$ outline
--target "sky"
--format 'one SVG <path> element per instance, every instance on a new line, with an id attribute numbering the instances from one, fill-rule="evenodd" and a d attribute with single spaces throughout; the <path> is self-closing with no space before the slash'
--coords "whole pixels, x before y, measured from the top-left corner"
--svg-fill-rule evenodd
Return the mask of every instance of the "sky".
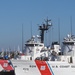
<path id="1" fill-rule="evenodd" d="M 45 36 L 48 36 L 46 37 L 45 38 L 45 44 L 49 44 L 50 42 L 50 45 L 52 41 L 58 41 L 59 35 L 58 33 L 59 29 L 58 25 L 60 25 L 60 40 L 62 41 L 63 39 L 66 35 L 71 33 L 71 23 L 72 25 L 72 34 L 74 34 L 75 36 L 75 28 L 74 30 L 75 26 L 75 0 L 0 0 L 0 50 L 3 49 L 8 49 L 10 47 L 12 50 L 16 48 L 16 50 L 19 45 L 20 49 L 22 49 L 22 24 L 23 26 L 23 46 L 25 42 L 25 41 L 29 39 L 30 37 L 31 39 L 31 25 L 32 27 L 32 35 L 37 35 L 37 34 L 39 35 L 38 25 L 42 25 L 42 24 L 48 16 L 48 19 L 51 19 L 52 25 L 52 29 L 51 27 L 47 33 L 45 31 Z"/>

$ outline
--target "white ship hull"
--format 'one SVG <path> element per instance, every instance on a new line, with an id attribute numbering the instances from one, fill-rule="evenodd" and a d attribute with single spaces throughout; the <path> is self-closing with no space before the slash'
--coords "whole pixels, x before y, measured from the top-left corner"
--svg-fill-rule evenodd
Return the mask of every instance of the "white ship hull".
<path id="1" fill-rule="evenodd" d="M 30 61 L 20 60 L 12 60 L 12 62 L 15 68 L 15 71 L 16 75 L 75 75 L 75 64 L 71 63 L 64 62 L 52 61 L 37 61 L 39 60 L 34 61 Z"/>

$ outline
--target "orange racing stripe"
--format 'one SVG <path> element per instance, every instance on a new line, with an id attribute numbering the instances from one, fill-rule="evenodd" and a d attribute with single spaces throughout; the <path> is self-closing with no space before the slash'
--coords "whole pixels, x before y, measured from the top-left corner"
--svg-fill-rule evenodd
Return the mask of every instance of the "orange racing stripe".
<path id="1" fill-rule="evenodd" d="M 35 62 L 41 74 L 42 75 L 52 75 L 51 71 L 50 71 L 46 62 L 45 61 L 35 60 Z"/>

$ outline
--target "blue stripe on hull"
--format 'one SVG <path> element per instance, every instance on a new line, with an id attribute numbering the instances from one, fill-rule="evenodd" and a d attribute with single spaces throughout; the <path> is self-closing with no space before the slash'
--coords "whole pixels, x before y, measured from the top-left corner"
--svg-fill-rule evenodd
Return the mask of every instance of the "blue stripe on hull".
<path id="1" fill-rule="evenodd" d="M 54 74 L 50 65 L 47 61 L 46 61 L 49 68 L 52 74 L 53 75 L 54 75 Z"/>

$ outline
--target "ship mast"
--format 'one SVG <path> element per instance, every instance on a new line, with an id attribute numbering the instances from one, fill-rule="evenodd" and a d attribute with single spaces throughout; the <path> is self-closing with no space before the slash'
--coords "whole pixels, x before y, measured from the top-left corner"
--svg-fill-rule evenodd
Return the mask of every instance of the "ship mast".
<path id="1" fill-rule="evenodd" d="M 39 27 L 41 39 L 41 43 L 45 42 L 44 41 L 44 32 L 46 31 L 52 26 L 51 22 L 52 21 L 47 18 L 48 19 L 44 22 L 47 22 L 42 24 L 44 25 L 40 26 Z"/>
<path id="2" fill-rule="evenodd" d="M 22 53 L 23 51 L 23 40 L 24 42 L 23 37 L 23 23 L 22 26 Z"/>
<path id="3" fill-rule="evenodd" d="M 72 16 L 70 17 L 71 27 L 71 37 L 72 35 Z"/>
<path id="4" fill-rule="evenodd" d="M 60 45 L 60 19 L 58 17 L 58 31 L 59 43 Z"/>

